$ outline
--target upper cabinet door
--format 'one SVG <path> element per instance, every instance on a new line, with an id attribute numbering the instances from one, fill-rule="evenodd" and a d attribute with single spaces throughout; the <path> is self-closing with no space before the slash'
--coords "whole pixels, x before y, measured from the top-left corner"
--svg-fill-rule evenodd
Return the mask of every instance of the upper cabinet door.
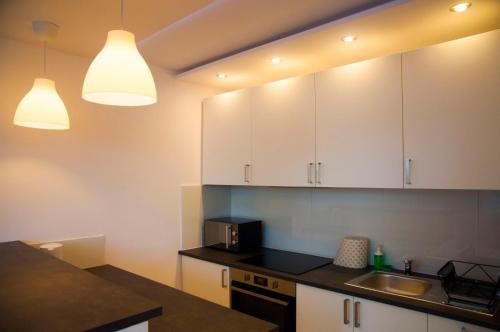
<path id="1" fill-rule="evenodd" d="M 500 30 L 490 32 L 457 40 L 403 54 L 403 99 L 404 121 L 405 171 L 405 187 L 413 188 L 460 189 L 500 189 L 500 55 Z"/>
<path id="2" fill-rule="evenodd" d="M 314 186 L 315 134 L 314 75 L 309 75 L 278 81 L 254 88 L 252 95 L 252 112 L 253 118 L 252 143 L 252 156 L 253 160 L 252 173 L 252 184 L 258 185 L 281 186 Z"/>
<path id="3" fill-rule="evenodd" d="M 223 94 L 207 99 L 203 103 L 203 151 L 202 172 L 203 184 L 238 185 L 248 184 L 250 180 L 250 167 L 251 157 L 251 123 L 250 90 L 240 90 Z"/>
<path id="4" fill-rule="evenodd" d="M 321 72 L 316 74 L 316 99 L 317 157 L 318 181 L 317 186 L 332 187 L 397 188 L 403 187 L 402 103 L 401 80 L 401 55 L 396 55 L 348 65 Z"/>

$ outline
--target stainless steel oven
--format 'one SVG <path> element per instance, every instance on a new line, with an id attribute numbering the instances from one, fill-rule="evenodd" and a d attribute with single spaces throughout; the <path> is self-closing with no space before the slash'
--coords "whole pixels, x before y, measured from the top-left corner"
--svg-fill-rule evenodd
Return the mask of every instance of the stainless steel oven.
<path id="1" fill-rule="evenodd" d="M 291 332 L 295 331 L 296 310 L 296 283 L 289 281 L 275 278 L 265 275 L 237 269 L 231 269 L 231 308 L 250 315 L 273 323 L 279 326 L 281 332 Z"/>

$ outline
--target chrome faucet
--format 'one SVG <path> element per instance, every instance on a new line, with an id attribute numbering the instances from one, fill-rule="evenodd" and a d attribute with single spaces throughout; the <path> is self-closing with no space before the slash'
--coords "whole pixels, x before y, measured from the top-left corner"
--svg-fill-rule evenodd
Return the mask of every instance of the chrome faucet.
<path id="1" fill-rule="evenodd" d="M 404 261 L 404 273 L 407 275 L 411 275 L 412 273 L 412 260 L 408 258 L 405 258 Z"/>

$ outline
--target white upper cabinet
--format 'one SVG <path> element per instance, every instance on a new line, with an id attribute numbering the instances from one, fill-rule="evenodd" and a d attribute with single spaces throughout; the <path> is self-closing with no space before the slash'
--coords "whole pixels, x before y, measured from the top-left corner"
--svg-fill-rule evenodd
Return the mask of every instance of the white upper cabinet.
<path id="1" fill-rule="evenodd" d="M 360 62 L 327 70 L 316 74 L 316 112 L 317 186 L 330 187 L 395 188 L 403 188 L 402 102 L 401 83 L 401 55 L 392 56 Z"/>
<path id="2" fill-rule="evenodd" d="M 405 188 L 468 189 L 500 189 L 500 29 L 490 32 L 433 46 L 403 54 L 403 104 L 405 161 L 411 158 L 411 162 L 406 164 L 409 177 L 405 179 Z"/>
<path id="3" fill-rule="evenodd" d="M 250 89 L 226 93 L 206 100 L 203 105 L 203 184 L 235 185 L 344 187 L 359 188 L 406 188 L 499 190 L 500 186 L 500 67 L 500 29 L 398 55 L 375 59 L 335 68 L 315 74 L 274 82 Z"/>
<path id="4" fill-rule="evenodd" d="M 313 186 L 315 153 L 315 121 L 314 75 L 309 75 L 279 81 L 263 85 L 252 89 L 252 184 L 257 185 L 280 186 Z"/>
<path id="5" fill-rule="evenodd" d="M 250 169 L 251 159 L 251 123 L 250 90 L 240 90 L 215 96 L 204 101 L 203 106 L 203 149 L 202 174 L 203 184 L 238 185 L 248 184 L 250 180 Z"/>

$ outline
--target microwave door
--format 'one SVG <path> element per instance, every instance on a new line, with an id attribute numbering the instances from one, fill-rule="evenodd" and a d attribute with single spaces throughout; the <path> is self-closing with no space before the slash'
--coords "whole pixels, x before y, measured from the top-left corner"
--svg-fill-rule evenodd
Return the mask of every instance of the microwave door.
<path id="1" fill-rule="evenodd" d="M 228 249 L 231 244 L 231 225 L 223 223 L 214 222 L 210 222 L 205 224 L 205 237 L 206 245 L 218 248 L 224 249 Z"/>

